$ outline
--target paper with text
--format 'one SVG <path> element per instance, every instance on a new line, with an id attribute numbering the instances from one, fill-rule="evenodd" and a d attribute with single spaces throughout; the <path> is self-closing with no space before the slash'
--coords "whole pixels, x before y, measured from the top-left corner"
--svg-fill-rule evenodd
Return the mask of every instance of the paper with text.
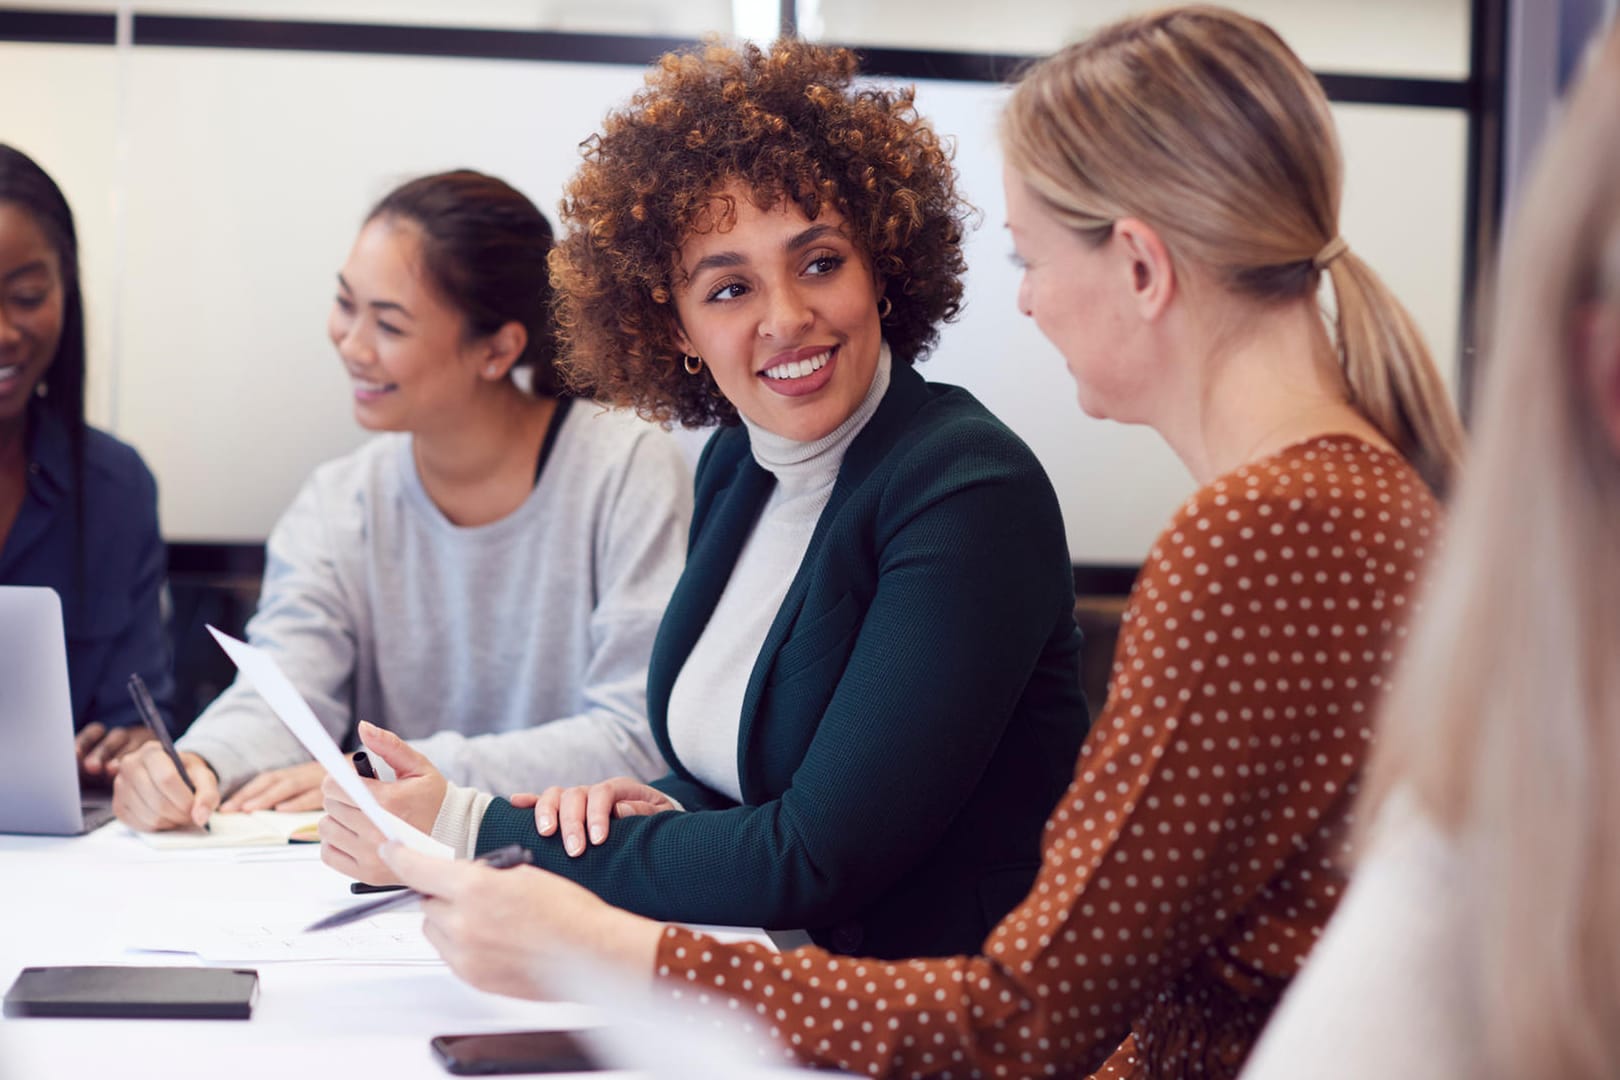
<path id="1" fill-rule="evenodd" d="M 285 726 L 337 782 L 365 815 L 386 837 L 425 854 L 447 859 L 453 858 L 453 850 L 387 811 L 370 792 L 297 690 L 268 653 L 228 635 L 209 625 L 208 630 Z"/>

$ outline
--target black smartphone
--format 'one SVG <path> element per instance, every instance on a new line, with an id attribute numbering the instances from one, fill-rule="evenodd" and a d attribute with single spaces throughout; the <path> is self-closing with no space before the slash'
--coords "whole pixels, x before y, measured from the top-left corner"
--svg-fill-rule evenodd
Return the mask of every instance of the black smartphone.
<path id="1" fill-rule="evenodd" d="M 573 1031 L 548 1030 L 485 1034 L 436 1036 L 431 1041 L 431 1046 L 442 1064 L 453 1075 L 537 1074 L 594 1071 L 602 1069 Z"/>

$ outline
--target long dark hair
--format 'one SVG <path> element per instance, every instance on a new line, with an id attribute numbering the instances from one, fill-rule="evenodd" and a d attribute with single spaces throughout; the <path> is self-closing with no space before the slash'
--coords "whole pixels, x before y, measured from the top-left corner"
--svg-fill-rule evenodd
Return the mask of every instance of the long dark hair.
<path id="1" fill-rule="evenodd" d="M 55 355 L 44 377 L 48 393 L 29 399 L 27 423 L 36 423 L 40 414 L 52 414 L 64 427 L 69 437 L 72 477 L 71 482 L 79 605 L 84 602 L 84 462 L 86 438 L 84 395 L 86 364 L 84 310 L 79 271 L 77 236 L 72 212 L 60 188 L 36 162 L 17 149 L 0 142 L 0 200 L 25 210 L 44 234 L 58 258 L 63 296 L 62 328 Z"/>
<path id="2" fill-rule="evenodd" d="M 467 169 L 419 177 L 393 190 L 378 203 L 366 220 L 392 216 L 415 223 L 423 231 L 423 256 L 430 279 L 467 320 L 469 333 L 482 338 L 509 322 L 517 321 L 527 329 L 527 347 L 513 366 L 530 368 L 533 393 L 556 397 L 564 390 L 555 368 L 557 344 L 551 312 L 551 290 L 547 262 L 554 238 L 551 224 L 531 200 L 500 179 Z"/>

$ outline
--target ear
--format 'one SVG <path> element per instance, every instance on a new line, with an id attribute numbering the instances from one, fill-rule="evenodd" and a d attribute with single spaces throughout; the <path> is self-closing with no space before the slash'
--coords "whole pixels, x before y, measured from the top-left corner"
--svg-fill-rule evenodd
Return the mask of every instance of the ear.
<path id="1" fill-rule="evenodd" d="M 481 374 L 490 381 L 498 381 L 506 378 L 515 362 L 522 356 L 528 342 L 527 329 L 518 321 L 511 321 L 503 325 L 486 339 L 486 350 L 480 366 Z"/>
<path id="2" fill-rule="evenodd" d="M 1128 287 L 1142 317 L 1149 322 L 1161 316 L 1176 293 L 1177 283 L 1175 268 L 1165 245 L 1155 229 L 1138 219 L 1122 218 L 1115 222 L 1111 239 L 1125 263 L 1125 269 L 1129 276 Z"/>
<path id="3" fill-rule="evenodd" d="M 1620 454 L 1620 310 L 1606 304 L 1597 304 L 1581 313 L 1578 324 L 1577 347 L 1577 361 L 1584 369 L 1588 395 L 1600 426 L 1607 434 L 1612 447 Z"/>
<path id="4" fill-rule="evenodd" d="M 699 351 L 694 346 L 688 337 L 678 318 L 672 319 L 671 333 L 674 343 L 684 355 L 700 355 Z"/>

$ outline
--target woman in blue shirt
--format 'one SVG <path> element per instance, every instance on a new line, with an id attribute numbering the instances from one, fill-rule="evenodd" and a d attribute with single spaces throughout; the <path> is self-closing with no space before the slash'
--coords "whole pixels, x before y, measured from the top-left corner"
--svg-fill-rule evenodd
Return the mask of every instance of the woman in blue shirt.
<path id="1" fill-rule="evenodd" d="M 0 585 L 49 586 L 62 598 L 78 758 L 84 779 L 105 781 L 115 771 L 117 758 L 149 738 L 124 687 L 130 673 L 139 673 L 149 686 L 166 721 L 171 716 L 172 678 L 159 607 L 165 560 L 158 524 L 155 480 L 134 449 L 87 425 L 84 418 L 85 337 L 75 229 L 71 210 L 56 183 L 24 153 L 0 143 Z"/>

